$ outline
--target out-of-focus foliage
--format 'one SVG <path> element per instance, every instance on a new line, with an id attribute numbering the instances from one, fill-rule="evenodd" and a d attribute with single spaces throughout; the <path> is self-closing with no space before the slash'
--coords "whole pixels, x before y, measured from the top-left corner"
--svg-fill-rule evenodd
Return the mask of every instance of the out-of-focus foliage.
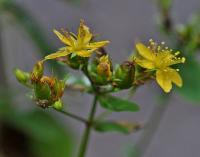
<path id="1" fill-rule="evenodd" d="M 17 23 L 21 25 L 30 37 L 35 44 L 39 50 L 40 54 L 43 56 L 47 55 L 50 52 L 55 51 L 55 48 L 51 45 L 53 44 L 49 44 L 49 42 L 47 39 L 47 37 L 44 32 L 45 32 L 34 18 L 29 12 L 29 11 L 24 8 L 16 3 L 15 2 L 14 0 L 0 0 L 0 13 L 8 13 Z M 56 62 L 52 62 L 49 64 L 52 64 L 55 70 L 55 71 L 62 72 L 63 70 Z"/>
<path id="2" fill-rule="evenodd" d="M 200 81 L 199 83 L 200 77 L 200 65 L 196 59 L 191 57 L 190 59 L 189 57 L 186 63 L 186 65 L 182 70 L 181 68 L 181 73 L 184 83 L 184 84 L 183 88 L 179 89 L 177 89 L 180 93 L 181 94 L 186 98 L 192 101 L 196 102 L 200 102 Z"/>
<path id="3" fill-rule="evenodd" d="M 166 10 L 170 8 L 172 4 L 172 1 L 174 0 L 157 0 L 158 5 L 162 8 Z"/>
<path id="4" fill-rule="evenodd" d="M 179 41 L 177 47 L 180 47 L 187 57 L 187 60 L 185 65 L 184 68 L 180 68 L 181 73 L 183 78 L 184 84 L 183 88 L 177 90 L 184 96 L 184 97 L 191 101 L 196 102 L 200 102 L 200 66 L 198 58 L 200 50 L 200 13 L 193 15 L 189 22 L 184 25 L 179 25 L 176 29 L 178 35 L 178 39 Z"/>
<path id="5" fill-rule="evenodd" d="M 73 146 L 72 137 L 70 130 L 67 130 L 59 123 L 49 114 L 40 110 L 24 111 L 19 111 L 11 106 L 10 97 L 10 95 L 2 94 L 1 92 L 0 107 L 0 116 L 1 122 L 2 122 L 6 123 L 15 128 L 16 128 L 22 132 L 27 136 L 30 141 L 30 153 L 38 157 L 71 157 L 72 150 Z"/>

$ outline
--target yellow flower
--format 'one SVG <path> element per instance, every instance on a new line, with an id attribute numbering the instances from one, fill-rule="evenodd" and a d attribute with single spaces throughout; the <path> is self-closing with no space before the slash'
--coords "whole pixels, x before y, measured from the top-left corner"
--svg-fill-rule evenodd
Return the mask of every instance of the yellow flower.
<path id="1" fill-rule="evenodd" d="M 91 42 L 93 35 L 90 31 L 88 27 L 85 25 L 83 19 L 82 21 L 81 19 L 80 24 L 78 31 L 78 35 L 77 36 L 71 32 L 69 32 L 62 30 L 63 32 L 63 34 L 55 30 L 54 29 L 54 33 L 58 36 L 58 38 L 67 46 L 60 49 L 55 53 L 49 55 L 44 58 L 46 59 L 53 59 L 66 56 L 73 53 L 75 55 L 82 57 L 90 57 L 93 52 L 99 48 L 104 46 L 109 43 L 109 41 Z"/>
<path id="2" fill-rule="evenodd" d="M 181 58 L 177 56 L 181 53 L 179 51 L 175 53 L 172 52 L 172 50 L 169 50 L 168 47 L 163 48 L 164 44 L 164 42 L 161 43 L 161 46 L 156 43 L 151 39 L 150 42 L 150 46 L 147 47 L 141 43 L 137 43 L 136 46 L 140 56 L 134 58 L 135 62 L 142 67 L 149 70 L 155 70 L 156 72 L 156 81 L 165 92 L 170 92 L 170 91 L 172 88 L 172 83 L 173 83 L 180 87 L 182 86 L 182 79 L 178 72 L 177 71 L 179 70 L 169 67 L 172 65 L 185 62 L 185 58 L 183 57 Z"/>

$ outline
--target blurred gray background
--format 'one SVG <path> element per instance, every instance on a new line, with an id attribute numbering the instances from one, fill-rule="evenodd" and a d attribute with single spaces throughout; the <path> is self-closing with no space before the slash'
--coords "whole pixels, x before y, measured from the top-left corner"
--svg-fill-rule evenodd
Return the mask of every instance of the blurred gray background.
<path id="1" fill-rule="evenodd" d="M 63 0 L 17 0 L 17 3 L 23 6 L 30 11 L 33 16 L 42 27 L 49 38 L 49 43 L 58 47 L 62 46 L 52 31 L 53 28 L 67 28 L 76 32 L 81 17 L 96 33 L 100 34 L 100 38 L 112 41 L 107 48 L 115 63 L 119 63 L 126 59 L 133 49 L 135 41 L 141 41 L 146 42 L 151 38 L 160 41 L 164 40 L 157 29 L 156 23 L 157 9 L 152 0 L 83 0 L 79 3 L 74 4 Z M 198 122 L 200 119 L 200 107 L 184 100 L 179 96 L 174 93 L 164 113 L 159 126 L 152 139 L 150 145 L 146 150 L 142 157 L 200 157 L 200 148 L 200 126 Z M 25 70 L 30 71 L 34 63 L 41 58 L 36 52 L 39 50 L 34 45 L 29 37 L 19 25 L 15 24 L 5 16 L 1 19 L 3 27 L 4 42 L 3 40 L 4 63 L 7 71 L 7 79 L 11 86 L 16 86 L 16 90 L 18 94 L 15 101 L 24 103 L 25 100 L 27 105 L 21 105 L 23 110 L 29 108 L 30 100 L 24 97 L 25 92 L 24 87 L 18 84 L 12 74 L 13 68 L 18 67 Z M 139 141 L 143 133 L 149 130 L 145 130 L 126 136 L 116 133 L 108 133 L 104 134 L 94 133 L 93 132 L 88 152 L 88 157 L 120 157 L 125 156 L 125 151 L 133 149 L 133 145 Z M 153 83 L 149 83 L 138 90 L 132 99 L 142 106 L 139 113 L 115 113 L 109 119 L 121 119 L 146 123 L 154 110 L 158 103 L 158 94 L 162 91 Z M 193 12 L 200 10 L 200 0 L 174 0 L 174 4 L 172 10 L 172 17 L 178 23 L 182 23 L 186 22 Z M 68 110 L 86 116 L 91 98 L 89 95 L 85 95 L 75 92 L 68 92 L 65 97 L 65 101 L 67 105 Z M 61 116 L 63 115 L 55 114 L 63 123 L 68 122 L 72 128 L 76 139 L 76 150 L 78 147 L 79 141 L 84 127 L 78 123 L 68 118 Z M 121 94 L 124 98 L 126 92 Z"/>

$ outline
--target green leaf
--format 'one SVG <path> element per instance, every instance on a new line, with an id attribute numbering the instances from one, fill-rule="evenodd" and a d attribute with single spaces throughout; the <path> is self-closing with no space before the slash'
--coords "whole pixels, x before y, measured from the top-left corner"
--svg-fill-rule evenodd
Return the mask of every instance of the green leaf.
<path id="1" fill-rule="evenodd" d="M 161 6 L 159 7 L 162 7 L 164 9 L 169 9 L 170 8 L 172 4 L 172 0 L 157 0 L 159 5 Z"/>
<path id="2" fill-rule="evenodd" d="M 141 126 L 137 123 L 133 124 L 135 123 L 121 122 L 116 122 L 108 121 L 106 122 L 96 122 L 94 126 L 94 128 L 96 131 L 103 132 L 119 132 L 124 134 L 128 134 L 138 130 L 140 127 Z"/>
<path id="3" fill-rule="evenodd" d="M 136 104 L 127 100 L 122 99 L 109 95 L 102 95 L 98 97 L 98 99 L 102 107 L 112 111 L 120 112 L 123 111 L 129 111 L 134 112 L 139 111 L 139 106 Z"/>
<path id="4" fill-rule="evenodd" d="M 193 102 L 200 102 L 200 64 L 196 61 L 194 57 L 187 57 L 186 63 L 185 63 L 183 67 L 180 71 L 181 76 L 183 80 L 183 86 L 182 88 L 178 88 L 178 90 L 182 96 L 183 96 L 189 100 Z"/>

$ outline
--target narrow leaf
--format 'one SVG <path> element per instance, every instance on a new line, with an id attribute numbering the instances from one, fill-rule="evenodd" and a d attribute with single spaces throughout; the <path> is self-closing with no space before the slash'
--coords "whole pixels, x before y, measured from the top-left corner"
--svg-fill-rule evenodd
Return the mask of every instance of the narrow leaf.
<path id="1" fill-rule="evenodd" d="M 104 122 L 96 122 L 94 126 L 94 128 L 96 131 L 103 132 L 119 132 L 124 134 L 128 134 L 138 130 L 139 128 L 140 130 L 140 125 L 137 123 L 121 122 L 106 121 Z"/>

